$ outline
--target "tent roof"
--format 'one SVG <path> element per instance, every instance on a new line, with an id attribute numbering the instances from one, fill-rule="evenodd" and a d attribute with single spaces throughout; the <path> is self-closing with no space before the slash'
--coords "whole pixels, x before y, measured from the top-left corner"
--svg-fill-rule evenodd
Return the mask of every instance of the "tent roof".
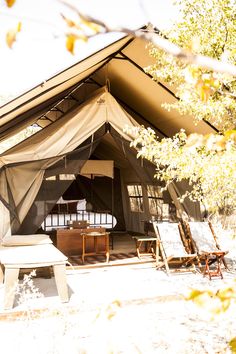
<path id="1" fill-rule="evenodd" d="M 166 136 L 172 136 L 182 128 L 188 133 L 195 132 L 206 134 L 217 130 L 207 122 L 203 121 L 195 125 L 192 118 L 188 116 L 183 116 L 173 109 L 170 113 L 160 106 L 165 102 L 172 102 L 176 100 L 175 94 L 164 84 L 153 81 L 151 77 L 144 72 L 144 67 L 149 65 L 153 62 L 148 53 L 145 42 L 140 39 L 129 36 L 120 35 L 119 39 L 116 39 L 108 45 L 63 71 L 59 73 L 13 100 L 0 108 L 0 140 L 4 140 L 30 124 L 37 123 L 43 128 L 61 116 L 60 102 L 67 100 L 82 103 L 86 98 L 87 94 L 96 89 L 107 84 L 111 93 L 118 101 L 139 123 L 153 127 L 159 132 L 161 137 Z"/>

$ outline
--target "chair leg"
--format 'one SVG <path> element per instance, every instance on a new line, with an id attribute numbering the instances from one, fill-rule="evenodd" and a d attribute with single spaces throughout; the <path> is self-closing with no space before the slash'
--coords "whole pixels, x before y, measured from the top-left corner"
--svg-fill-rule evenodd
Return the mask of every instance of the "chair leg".
<path id="1" fill-rule="evenodd" d="M 218 271 L 218 273 L 221 277 L 222 280 L 223 278 L 223 276 L 221 266 L 223 262 L 224 264 L 225 259 L 224 261 L 224 256 L 219 256 L 218 258 L 217 256 L 218 269 L 217 273 Z"/>
<path id="2" fill-rule="evenodd" d="M 160 252 L 165 266 L 167 274 L 168 276 L 170 273 L 170 271 L 168 263 L 169 260 L 167 258 L 164 250 L 163 247 L 162 243 L 160 243 Z M 172 259 L 172 257 L 169 257 L 169 259 Z"/>
<path id="3" fill-rule="evenodd" d="M 229 270 L 227 263 L 223 255 L 222 261 L 226 270 Z"/>
<path id="4" fill-rule="evenodd" d="M 203 275 L 205 278 L 206 273 L 208 275 L 210 280 L 211 280 L 211 275 L 209 267 L 209 258 L 210 257 L 206 256 L 205 261 L 205 267 Z"/>

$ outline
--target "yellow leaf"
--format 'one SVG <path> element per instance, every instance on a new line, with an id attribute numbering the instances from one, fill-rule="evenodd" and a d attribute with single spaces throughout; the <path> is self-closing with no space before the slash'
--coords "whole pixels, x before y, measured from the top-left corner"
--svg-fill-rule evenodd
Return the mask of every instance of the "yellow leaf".
<path id="1" fill-rule="evenodd" d="M 236 337 L 235 337 L 231 339 L 229 343 L 230 348 L 233 354 L 235 354 L 236 352 Z"/>
<path id="2" fill-rule="evenodd" d="M 121 306 L 120 301 L 118 300 L 113 301 L 108 307 L 107 310 L 107 318 L 110 320 L 117 314 L 118 308 L 122 307 Z"/>
<path id="3" fill-rule="evenodd" d="M 89 28 L 95 33 L 99 33 L 101 30 L 101 26 L 93 22 L 87 20 L 81 17 L 81 23 L 82 23 Z"/>
<path id="4" fill-rule="evenodd" d="M 21 22 L 19 22 L 16 28 L 12 29 L 9 30 L 6 35 L 6 42 L 9 48 L 12 48 L 13 45 L 16 40 L 17 33 L 21 31 Z"/>
<path id="5" fill-rule="evenodd" d="M 71 34 L 67 35 L 66 43 L 66 47 L 68 51 L 72 54 L 74 54 L 74 48 L 76 39 L 77 39 L 75 35 Z"/>
<path id="6" fill-rule="evenodd" d="M 76 23 L 72 20 L 71 20 L 63 15 L 62 13 L 61 15 L 62 17 L 65 21 L 67 25 L 67 26 L 71 28 L 72 27 L 76 27 Z"/>
<path id="7" fill-rule="evenodd" d="M 229 130 L 225 132 L 224 135 L 227 140 L 232 140 L 235 144 L 236 142 L 236 130 Z"/>
<path id="8" fill-rule="evenodd" d="M 226 137 L 230 137 L 232 135 L 236 134 L 236 130 L 234 129 L 230 130 L 229 130 L 224 133 L 224 134 Z"/>
<path id="9" fill-rule="evenodd" d="M 6 35 L 6 42 L 9 48 L 12 48 L 12 46 L 16 39 L 16 33 L 18 33 L 14 30 L 9 30 Z"/>
<path id="10" fill-rule="evenodd" d="M 18 22 L 17 28 L 17 32 L 20 32 L 22 27 L 22 23 L 20 22 Z"/>
<path id="11" fill-rule="evenodd" d="M 76 40 L 80 40 L 84 42 L 86 42 L 88 41 L 88 37 L 82 34 L 77 34 L 71 33 L 67 35 L 66 46 L 67 50 L 73 54 L 74 54 L 74 52 L 75 44 Z"/>
<path id="12" fill-rule="evenodd" d="M 8 7 L 12 7 L 14 5 L 15 1 L 16 0 L 5 0 Z"/>
<path id="13" fill-rule="evenodd" d="M 199 296 L 203 294 L 203 291 L 201 291 L 197 289 L 193 289 L 190 293 L 186 299 L 187 300 L 193 300 L 197 298 Z"/>

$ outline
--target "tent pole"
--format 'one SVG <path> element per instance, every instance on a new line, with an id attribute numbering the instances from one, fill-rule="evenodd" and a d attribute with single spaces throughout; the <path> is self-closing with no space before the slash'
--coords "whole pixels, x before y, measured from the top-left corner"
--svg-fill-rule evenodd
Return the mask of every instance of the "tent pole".
<path id="1" fill-rule="evenodd" d="M 113 232 L 113 227 L 114 227 L 113 223 L 113 219 L 114 205 L 114 184 L 113 179 L 114 181 L 114 175 L 113 178 L 110 180 L 112 180 L 111 187 L 112 191 L 111 189 L 111 205 L 112 203 L 111 207 L 112 223 L 112 230 Z M 112 240 L 111 245 L 113 251 L 113 235 L 111 235 L 111 242 Z"/>

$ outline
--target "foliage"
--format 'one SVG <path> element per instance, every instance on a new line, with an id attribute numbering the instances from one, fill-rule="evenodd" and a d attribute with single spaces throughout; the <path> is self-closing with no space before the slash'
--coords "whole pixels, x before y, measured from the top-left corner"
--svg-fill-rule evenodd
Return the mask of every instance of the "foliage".
<path id="1" fill-rule="evenodd" d="M 151 128 L 146 129 L 143 127 L 127 128 L 126 129 L 132 137 L 132 141 L 131 145 L 137 149 L 139 157 L 145 158 L 154 163 L 156 167 L 156 178 L 168 184 L 173 181 L 177 181 L 188 180 L 192 187 L 191 191 L 186 192 L 182 199 L 188 196 L 191 200 L 200 201 L 212 212 L 221 211 L 226 211 L 226 208 L 236 208 L 236 198 L 235 194 L 236 184 L 236 131 L 233 130 L 221 135 L 213 134 L 206 136 L 195 134 L 187 136 L 184 130 L 182 130 L 172 138 L 159 139 Z"/>
<path id="2" fill-rule="evenodd" d="M 9 48 L 12 48 L 13 45 L 16 40 L 17 36 L 17 35 L 21 30 L 22 25 L 19 21 L 16 27 L 9 30 L 6 35 L 6 42 Z"/>
<path id="3" fill-rule="evenodd" d="M 173 56 L 151 44 L 149 47 L 150 55 L 155 58 L 155 64 L 146 68 L 146 72 L 150 73 L 155 80 L 161 80 L 166 82 L 175 88 L 178 101 L 174 103 L 164 103 L 163 105 L 167 110 L 176 109 L 182 114 L 189 114 L 193 116 L 197 122 L 204 119 L 216 126 L 222 131 L 235 128 L 236 124 L 236 78 L 227 74 L 217 73 L 197 66 L 193 64 L 189 65 L 178 58 Z M 236 34 L 235 28 L 236 24 L 235 5 L 235 1 L 227 0 L 203 0 L 200 2 L 197 0 L 177 0 L 176 2 L 180 8 L 181 17 L 170 29 L 163 32 L 162 36 L 166 37 L 171 42 L 186 50 L 191 54 L 203 55 L 236 65 L 236 52 L 235 48 Z"/>
<path id="4" fill-rule="evenodd" d="M 216 291 L 208 290 L 204 290 L 192 289 L 186 298 L 187 301 L 191 301 L 201 308 L 209 312 L 212 316 L 219 315 L 226 313 L 231 310 L 232 312 L 231 306 L 236 304 L 236 281 L 235 279 L 231 285 L 227 285 Z M 228 344 L 230 349 L 232 353 L 236 353 L 236 337 L 233 337 Z"/>

